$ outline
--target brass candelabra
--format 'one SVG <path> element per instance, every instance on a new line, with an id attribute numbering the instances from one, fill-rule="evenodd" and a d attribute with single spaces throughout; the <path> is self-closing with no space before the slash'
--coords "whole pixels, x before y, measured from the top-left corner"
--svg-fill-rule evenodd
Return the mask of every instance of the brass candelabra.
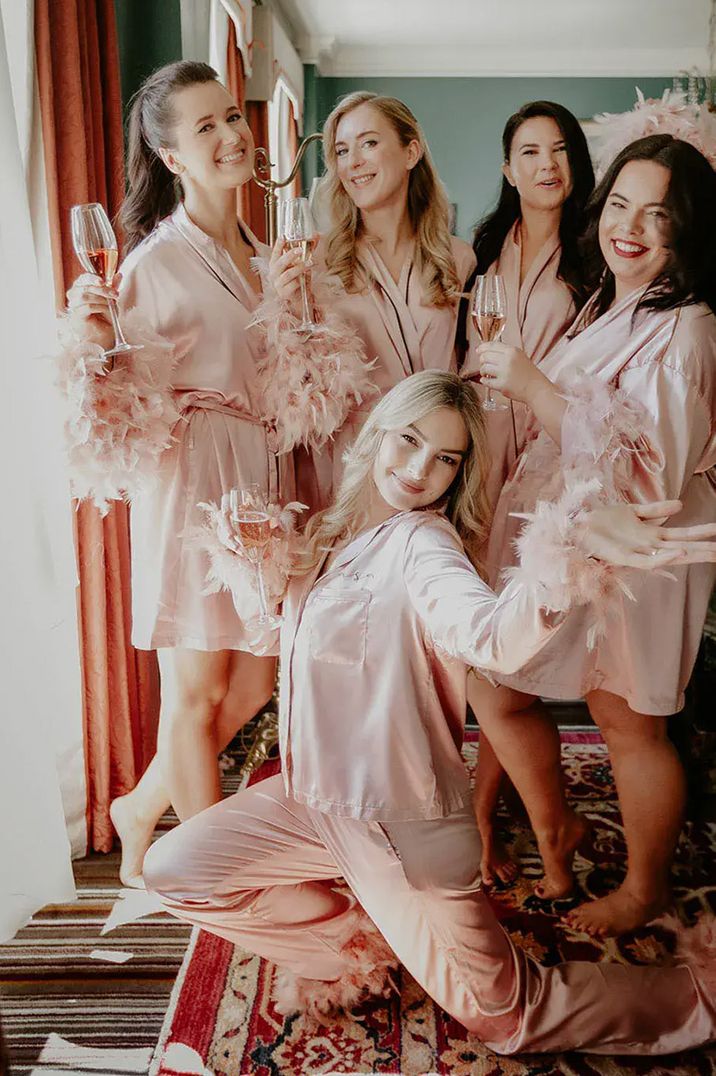
<path id="1" fill-rule="evenodd" d="M 293 165 L 289 174 L 285 179 L 279 181 L 271 179 L 271 171 L 272 163 L 267 149 L 260 147 L 255 150 L 255 159 L 253 175 L 254 180 L 264 191 L 264 202 L 266 229 L 266 242 L 272 247 L 276 238 L 276 231 L 277 203 L 276 190 L 288 186 L 296 176 L 307 147 L 312 143 L 322 138 L 322 133 L 316 132 L 304 139 L 298 149 Z"/>

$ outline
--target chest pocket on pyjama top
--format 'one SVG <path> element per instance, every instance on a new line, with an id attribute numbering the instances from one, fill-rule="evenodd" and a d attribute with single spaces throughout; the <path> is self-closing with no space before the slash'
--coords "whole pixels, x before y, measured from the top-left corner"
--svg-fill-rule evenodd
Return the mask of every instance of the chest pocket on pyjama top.
<path id="1" fill-rule="evenodd" d="M 368 622 L 368 613 L 371 597 L 370 591 L 355 591 L 344 592 L 327 590 L 312 595 L 310 605 L 309 648 L 311 656 L 316 660 L 336 664 L 354 666 L 361 665 L 365 662 Z"/>

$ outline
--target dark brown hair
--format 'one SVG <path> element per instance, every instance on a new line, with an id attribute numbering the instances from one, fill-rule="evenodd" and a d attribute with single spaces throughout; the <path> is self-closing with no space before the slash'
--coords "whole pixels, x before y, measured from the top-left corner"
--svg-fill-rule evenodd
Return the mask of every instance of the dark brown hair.
<path id="1" fill-rule="evenodd" d="M 171 146 L 172 132 L 176 120 L 172 105 L 172 97 L 177 91 L 193 85 L 218 80 L 217 72 L 207 64 L 196 61 L 180 61 L 165 66 L 155 71 L 144 81 L 131 100 L 127 128 L 127 193 L 119 212 L 119 223 L 124 236 L 124 249 L 127 254 L 150 233 L 158 223 L 172 212 L 179 200 L 179 190 L 175 175 L 167 168 L 158 153 L 158 148 Z"/>
<path id="2" fill-rule="evenodd" d="M 596 293 L 595 301 L 589 308 L 589 320 L 594 320 L 607 310 L 615 297 L 615 278 L 607 266 L 599 244 L 599 221 L 610 193 L 622 169 L 631 161 L 652 161 L 668 169 L 670 177 L 664 203 L 669 216 L 669 256 L 663 271 L 649 286 L 637 305 L 635 315 L 639 309 L 667 310 L 692 303 L 704 302 L 716 313 L 716 173 L 707 160 L 694 146 L 669 134 L 655 134 L 634 141 L 618 154 L 596 188 L 586 208 L 587 225 L 582 244 L 585 272 L 588 282 Z"/>
<path id="3" fill-rule="evenodd" d="M 577 309 L 583 304 L 589 293 L 586 288 L 578 248 L 578 238 L 582 229 L 584 208 L 594 186 L 594 174 L 586 138 L 579 122 L 569 110 L 557 103 L 549 101 L 534 101 L 524 105 L 506 121 L 502 138 L 503 160 L 509 162 L 513 139 L 524 122 L 534 117 L 548 117 L 555 121 L 564 140 L 572 177 L 572 189 L 562 208 L 559 232 L 561 248 L 558 276 L 571 290 Z M 498 204 L 476 227 L 473 246 L 477 262 L 476 274 L 483 274 L 499 258 L 505 238 L 514 224 L 521 216 L 520 195 L 503 175 Z"/>

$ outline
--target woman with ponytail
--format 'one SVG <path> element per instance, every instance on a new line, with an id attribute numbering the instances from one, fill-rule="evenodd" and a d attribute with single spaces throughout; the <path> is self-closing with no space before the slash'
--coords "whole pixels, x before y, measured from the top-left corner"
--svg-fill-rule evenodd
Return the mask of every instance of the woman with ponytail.
<path id="1" fill-rule="evenodd" d="M 112 338 L 107 301 L 117 295 L 123 319 L 133 307 L 152 331 L 172 347 L 173 399 L 179 417 L 149 488 L 132 499 L 132 643 L 140 649 L 158 649 L 162 676 L 162 704 L 157 755 L 133 792 L 113 802 L 111 815 L 123 845 L 121 878 L 125 885 L 141 885 L 142 862 L 157 821 L 170 802 L 182 820 L 220 800 L 218 754 L 236 731 L 272 697 L 276 660 L 248 653 L 246 625 L 239 619 L 229 593 L 206 593 L 207 556 L 192 540 L 192 530 L 201 519 L 198 502 L 219 502 L 224 490 L 256 484 L 266 500 L 290 499 L 292 490 L 291 455 L 275 456 L 270 429 L 263 423 L 257 367 L 263 356 L 262 334 L 250 325 L 260 301 L 260 279 L 250 266 L 250 259 L 266 251 L 236 214 L 236 190 L 253 175 L 254 137 L 236 103 L 208 65 L 184 60 L 155 71 L 140 88 L 131 105 L 128 136 L 128 192 L 120 214 L 127 254 L 114 288 L 104 288 L 92 276 L 80 277 L 69 293 L 69 321 L 77 335 L 105 347 Z"/>

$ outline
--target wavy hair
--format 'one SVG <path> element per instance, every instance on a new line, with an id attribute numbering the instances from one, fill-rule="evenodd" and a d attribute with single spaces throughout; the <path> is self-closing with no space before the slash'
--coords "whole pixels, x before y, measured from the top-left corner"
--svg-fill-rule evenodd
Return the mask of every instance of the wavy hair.
<path id="1" fill-rule="evenodd" d="M 449 201 L 433 164 L 425 137 L 414 115 L 404 103 L 394 98 L 365 91 L 358 91 L 344 97 L 327 117 L 323 130 L 323 149 L 326 166 L 326 187 L 333 225 L 327 236 L 326 255 L 327 268 L 341 279 L 347 291 L 358 290 L 360 273 L 356 253 L 356 242 L 362 231 L 361 215 L 343 186 L 338 175 L 335 147 L 337 127 L 343 117 L 361 104 L 370 104 L 390 122 L 403 147 L 416 140 L 421 150 L 421 158 L 410 172 L 407 197 L 409 218 L 416 238 L 416 267 L 425 283 L 430 305 L 441 307 L 457 301 L 462 291 L 462 282 L 458 278 L 449 229 Z"/>
<path id="2" fill-rule="evenodd" d="M 365 525 L 373 484 L 372 471 L 385 433 L 408 425 L 441 408 L 456 410 L 462 417 L 468 433 L 468 448 L 455 477 L 440 506 L 444 503 L 446 516 L 455 526 L 469 558 L 478 571 L 482 571 L 480 552 L 488 536 L 490 512 L 485 486 L 489 463 L 484 414 L 474 387 L 452 373 L 427 369 L 398 382 L 373 408 L 353 444 L 344 455 L 344 471 L 333 505 L 313 517 L 306 530 L 307 548 L 296 573 L 303 574 L 315 566 L 326 549 L 341 536 L 355 534 Z"/>
<path id="3" fill-rule="evenodd" d="M 615 296 L 615 279 L 606 264 L 599 242 L 599 222 L 610 193 L 624 167 L 632 161 L 653 161 L 669 170 L 670 178 L 664 202 L 669 216 L 669 257 L 661 274 L 649 285 L 634 311 L 635 316 L 640 309 L 666 310 L 693 303 L 705 302 L 716 314 L 716 173 L 704 155 L 692 145 L 669 134 L 654 134 L 634 141 L 618 154 L 596 188 L 587 206 L 587 224 L 582 243 L 586 276 L 596 294 L 585 315 L 592 322 L 609 308 Z"/>
<path id="4" fill-rule="evenodd" d="M 158 223 L 172 212 L 180 200 L 180 185 L 176 177 L 165 165 L 158 152 L 159 148 L 171 146 L 172 134 L 176 119 L 172 105 L 174 92 L 193 85 L 219 80 L 216 71 L 206 63 L 186 60 L 166 65 L 155 71 L 144 81 L 131 99 L 127 127 L 127 193 L 119 211 L 118 218 L 124 237 L 124 249 L 127 254 L 148 235 Z"/>
<path id="5" fill-rule="evenodd" d="M 534 101 L 524 105 L 506 121 L 502 138 L 503 160 L 508 164 L 515 135 L 525 121 L 537 117 L 549 117 L 556 123 L 564 140 L 572 177 L 572 189 L 562 208 L 559 230 L 561 249 L 558 276 L 571 290 L 578 310 L 583 304 L 588 296 L 579 250 L 578 241 L 583 225 L 583 214 L 595 181 L 593 168 L 585 135 L 578 121 L 571 112 L 558 103 L 547 101 Z M 519 193 L 503 175 L 497 206 L 476 225 L 473 246 L 477 261 L 476 274 L 483 274 L 499 257 L 505 240 L 511 228 L 522 217 Z"/>

